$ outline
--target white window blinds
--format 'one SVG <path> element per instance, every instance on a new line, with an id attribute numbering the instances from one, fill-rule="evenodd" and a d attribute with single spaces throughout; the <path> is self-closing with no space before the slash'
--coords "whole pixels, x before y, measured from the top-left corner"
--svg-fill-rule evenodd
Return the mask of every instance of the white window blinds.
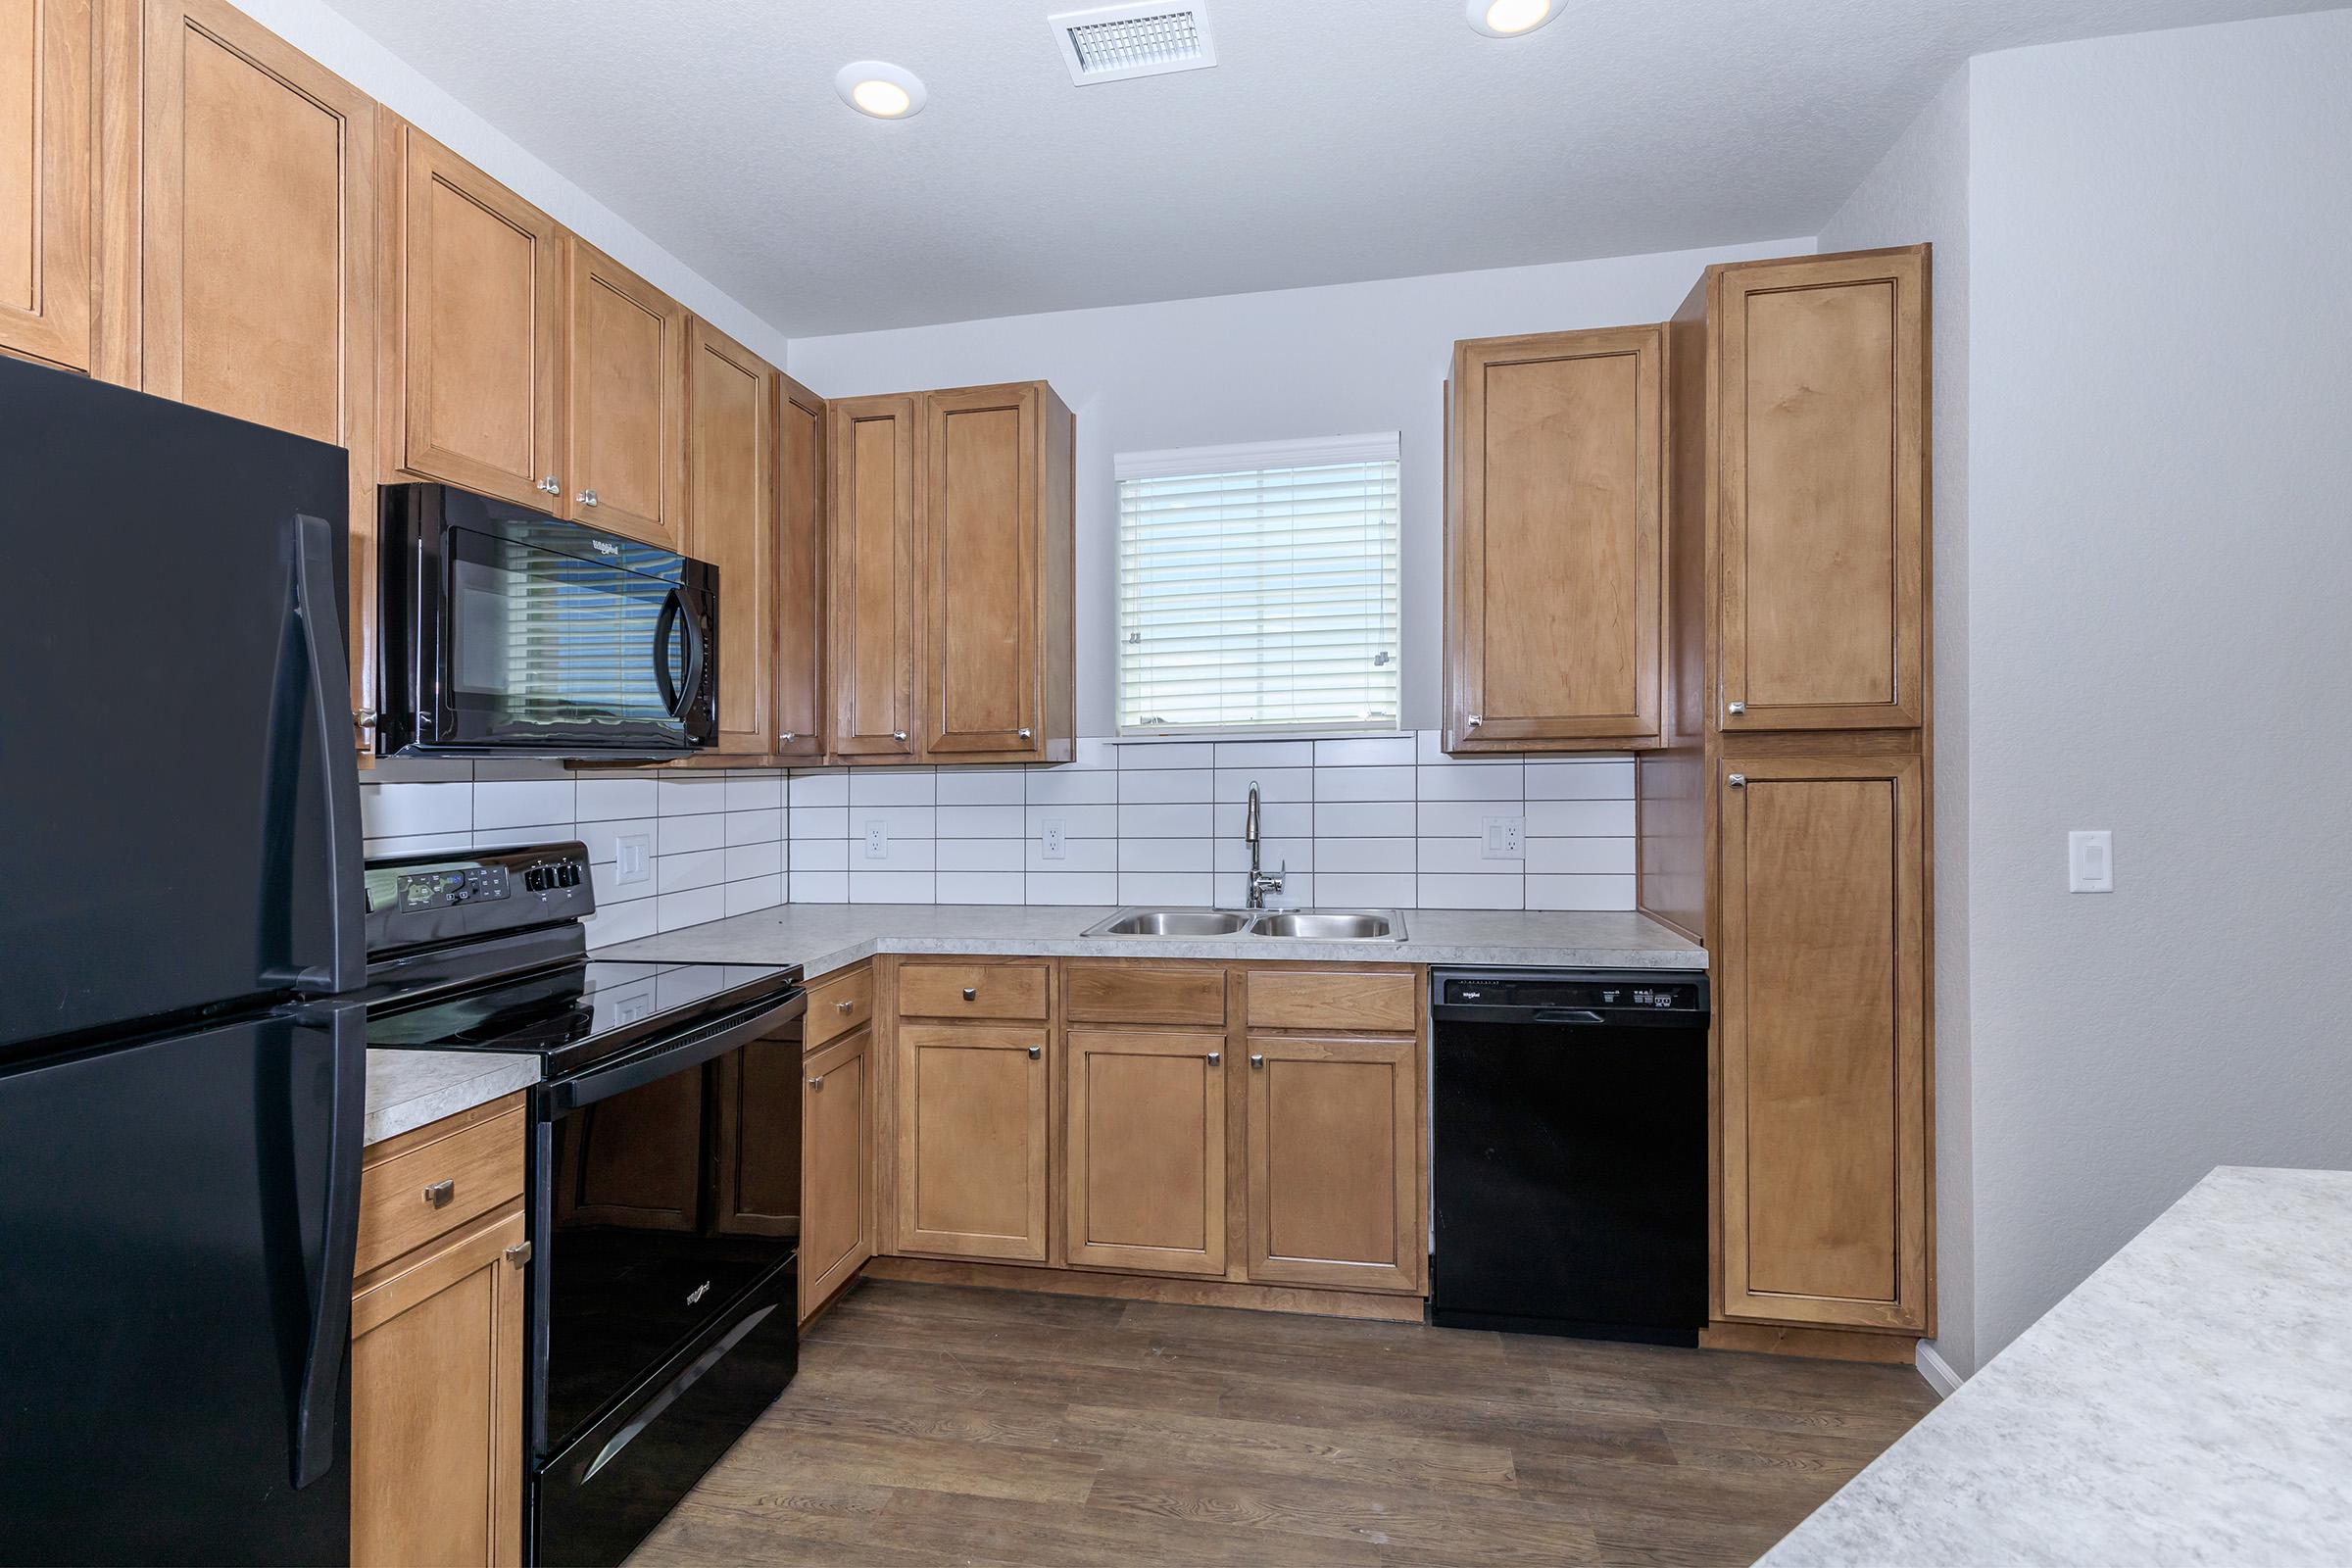
<path id="1" fill-rule="evenodd" d="M 1119 501 L 1117 567 L 1117 724 L 1121 733 L 1394 728 L 1398 714 L 1398 436 L 1393 432 L 1368 436 L 1120 455 L 1115 465 Z"/>

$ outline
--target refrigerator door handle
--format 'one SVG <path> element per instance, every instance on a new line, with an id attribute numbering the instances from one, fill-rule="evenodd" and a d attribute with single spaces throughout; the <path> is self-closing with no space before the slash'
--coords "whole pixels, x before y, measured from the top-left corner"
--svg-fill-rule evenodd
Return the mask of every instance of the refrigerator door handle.
<path id="1" fill-rule="evenodd" d="M 330 1036 L 333 1079 L 319 1276 L 312 1302 L 311 1323 L 296 1406 L 294 1486 L 307 1487 L 328 1473 L 342 1449 L 337 1429 L 338 1403 L 348 1344 L 360 1202 L 365 1115 L 367 1032 L 365 1007 L 354 1003 L 298 1009 L 296 1017 L 304 1026 L 324 1029 Z"/>
<path id="2" fill-rule="evenodd" d="M 270 973 L 266 977 L 306 992 L 327 994 L 360 989 L 366 982 L 365 932 L 358 901 L 364 882 L 364 858 L 355 762 L 347 749 L 353 728 L 348 705 L 349 669 L 338 607 L 332 526 L 323 519 L 299 514 L 290 519 L 293 544 L 293 602 L 310 686 L 311 710 L 309 727 L 323 800 L 323 824 L 330 883 L 327 961 Z"/>

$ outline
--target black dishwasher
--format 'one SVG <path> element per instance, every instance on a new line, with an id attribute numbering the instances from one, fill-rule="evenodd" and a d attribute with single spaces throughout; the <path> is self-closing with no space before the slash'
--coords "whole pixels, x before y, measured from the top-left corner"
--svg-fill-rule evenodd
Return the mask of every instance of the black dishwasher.
<path id="1" fill-rule="evenodd" d="M 1432 1321 L 1442 1325 L 1693 1346 L 1707 1318 L 1707 982 L 1695 971 L 1439 969 L 1431 973 L 1434 1176 Z"/>

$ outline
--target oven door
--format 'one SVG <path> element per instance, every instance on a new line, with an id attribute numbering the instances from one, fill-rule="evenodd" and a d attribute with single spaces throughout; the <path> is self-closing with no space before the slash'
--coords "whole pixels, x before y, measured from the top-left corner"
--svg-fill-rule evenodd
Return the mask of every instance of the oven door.
<path id="1" fill-rule="evenodd" d="M 640 1435 L 629 1421 L 747 1316 L 768 1302 L 790 1271 L 798 1244 L 803 992 L 795 991 L 738 1008 L 541 1088 L 536 1158 L 533 1347 L 539 1374 L 531 1392 L 532 1452 L 544 1457 L 594 1428 Z"/>
<path id="2" fill-rule="evenodd" d="M 425 531 L 429 545 L 416 561 L 416 751 L 664 757 L 691 753 L 714 742 L 718 638 L 715 571 L 674 552 L 443 489 Z"/>

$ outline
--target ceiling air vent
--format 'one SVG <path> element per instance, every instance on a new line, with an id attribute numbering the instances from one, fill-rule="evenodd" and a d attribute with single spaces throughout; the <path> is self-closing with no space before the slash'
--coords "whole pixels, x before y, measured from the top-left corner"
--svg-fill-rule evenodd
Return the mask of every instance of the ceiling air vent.
<path id="1" fill-rule="evenodd" d="M 1156 3 L 1123 4 L 1056 14 L 1049 18 L 1073 80 L 1080 85 L 1204 68 L 1215 65 L 1213 39 L 1205 7 L 1172 5 L 1160 0 Z"/>

